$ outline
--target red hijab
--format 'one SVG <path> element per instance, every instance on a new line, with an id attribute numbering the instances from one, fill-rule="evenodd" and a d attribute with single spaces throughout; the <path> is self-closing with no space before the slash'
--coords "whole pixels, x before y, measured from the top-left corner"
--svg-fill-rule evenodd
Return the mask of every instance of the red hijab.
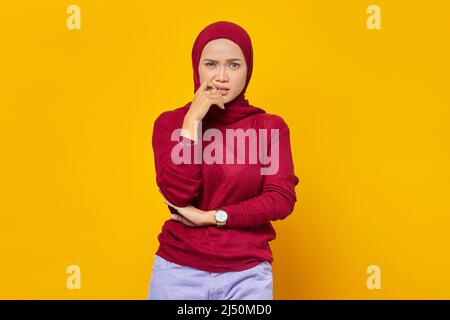
<path id="1" fill-rule="evenodd" d="M 198 67 L 203 49 L 208 42 L 220 38 L 226 38 L 236 43 L 241 48 L 246 62 L 247 68 L 246 84 L 240 94 L 231 101 L 225 104 L 224 110 L 213 104 L 203 120 L 209 120 L 216 121 L 227 124 L 233 123 L 252 114 L 265 112 L 264 110 L 250 105 L 248 101 L 245 97 L 245 93 L 251 77 L 253 68 L 253 51 L 250 37 L 246 31 L 241 27 L 234 23 L 226 21 L 217 21 L 205 27 L 198 35 L 194 43 L 192 50 L 192 61 L 194 80 L 194 94 L 201 85 L 198 72 Z M 191 101 L 185 107 L 189 108 Z"/>

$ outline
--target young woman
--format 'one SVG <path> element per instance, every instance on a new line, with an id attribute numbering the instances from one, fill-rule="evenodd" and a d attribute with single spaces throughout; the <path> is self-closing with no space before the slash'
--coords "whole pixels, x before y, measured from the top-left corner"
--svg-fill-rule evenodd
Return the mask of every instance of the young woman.
<path id="1" fill-rule="evenodd" d="M 253 56 L 251 39 L 245 30 L 236 24 L 225 21 L 218 21 L 205 27 L 196 38 L 192 51 L 195 94 L 191 102 L 180 108 L 164 112 L 155 120 L 152 139 L 155 161 L 157 185 L 171 213 L 171 218 L 165 222 L 158 237 L 160 245 L 155 255 L 148 299 L 177 299 L 181 300 L 234 299 L 273 299 L 272 254 L 269 242 L 277 236 L 270 222 L 286 218 L 293 210 L 297 200 L 295 188 L 300 179 L 295 175 L 291 151 L 289 128 L 281 116 L 266 113 L 263 109 L 250 105 L 244 94 L 252 74 Z"/>

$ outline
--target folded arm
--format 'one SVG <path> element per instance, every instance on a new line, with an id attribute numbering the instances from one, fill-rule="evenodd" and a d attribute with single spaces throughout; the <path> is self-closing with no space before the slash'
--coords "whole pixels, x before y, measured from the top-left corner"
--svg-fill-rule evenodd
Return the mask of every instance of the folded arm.
<path id="1" fill-rule="evenodd" d="M 290 142 L 290 135 L 288 126 L 281 117 L 275 116 L 273 121 L 269 127 L 275 129 L 279 129 L 278 137 L 268 134 L 269 139 L 268 148 L 269 152 L 275 151 L 274 144 L 278 143 L 278 154 L 279 164 L 278 171 L 274 174 L 264 176 L 264 182 L 262 192 L 260 195 L 238 203 L 219 207 L 227 212 L 228 216 L 226 227 L 239 228 L 243 228 L 257 226 L 272 221 L 286 218 L 293 210 L 297 200 L 295 191 L 295 187 L 299 182 L 299 178 L 295 175 Z M 272 160 L 277 154 L 271 154 Z"/>

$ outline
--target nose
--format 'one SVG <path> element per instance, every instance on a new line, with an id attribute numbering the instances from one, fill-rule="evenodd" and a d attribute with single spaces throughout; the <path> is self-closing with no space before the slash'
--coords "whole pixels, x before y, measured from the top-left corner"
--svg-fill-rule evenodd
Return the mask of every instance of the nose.
<path id="1" fill-rule="evenodd" d="M 228 77 L 225 66 L 221 66 L 218 71 L 218 75 L 217 73 L 215 80 L 217 80 L 219 82 L 226 82 L 228 81 Z"/>

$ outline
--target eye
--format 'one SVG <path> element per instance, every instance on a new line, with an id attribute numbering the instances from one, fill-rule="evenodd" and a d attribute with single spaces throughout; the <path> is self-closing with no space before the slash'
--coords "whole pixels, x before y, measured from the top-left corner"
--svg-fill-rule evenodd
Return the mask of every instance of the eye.
<path id="1" fill-rule="evenodd" d="M 237 68 L 241 65 L 238 63 L 232 63 L 229 65 L 233 68 Z"/>
<path id="2" fill-rule="evenodd" d="M 205 64 L 207 67 L 214 66 L 214 63 L 212 62 L 206 62 Z"/>

